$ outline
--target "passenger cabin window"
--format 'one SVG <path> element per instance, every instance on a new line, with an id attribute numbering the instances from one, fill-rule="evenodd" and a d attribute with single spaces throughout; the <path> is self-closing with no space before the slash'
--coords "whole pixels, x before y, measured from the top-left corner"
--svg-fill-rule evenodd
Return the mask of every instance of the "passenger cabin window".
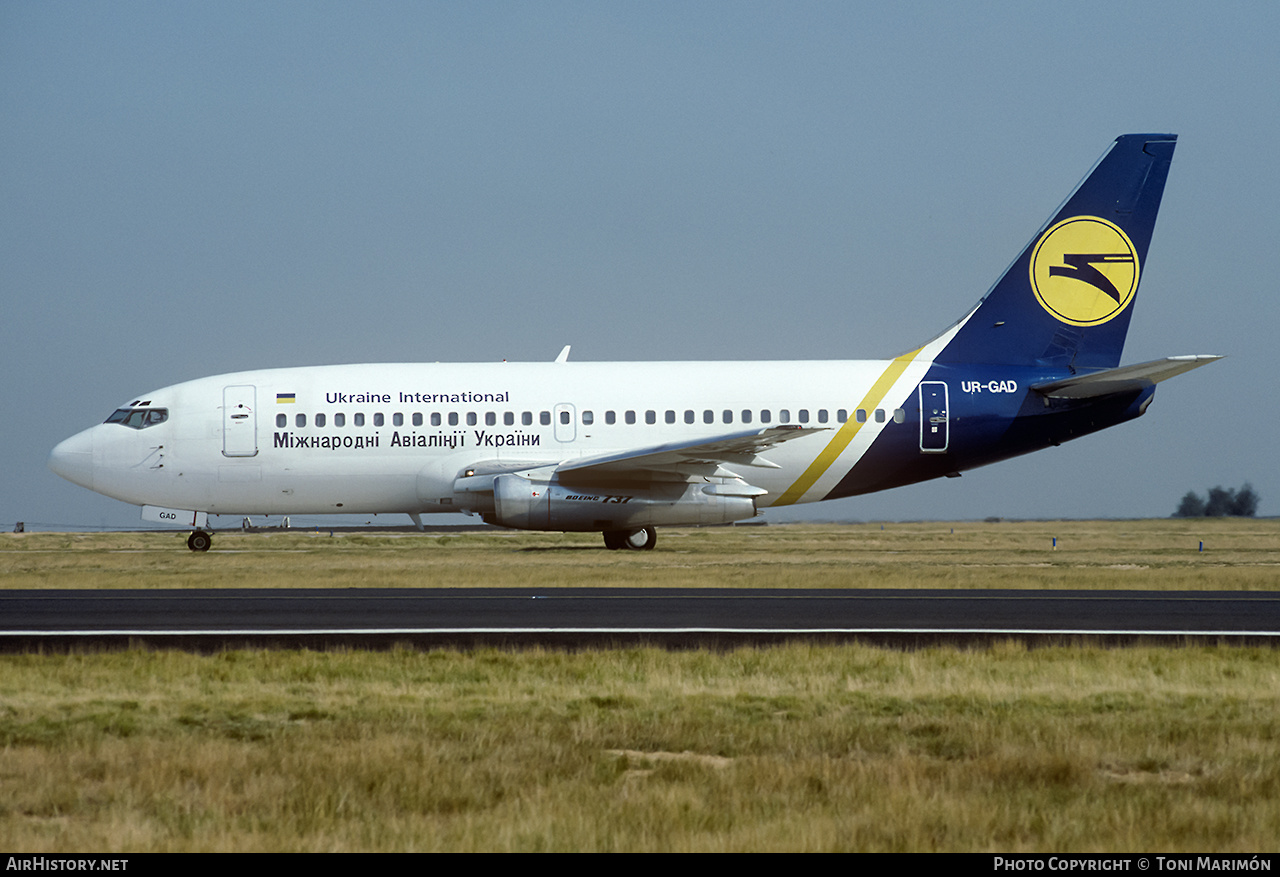
<path id="1" fill-rule="evenodd" d="M 325 427 L 326 423 L 326 415 L 322 413 L 317 413 L 315 416 L 315 426 L 319 428 Z"/>
<path id="2" fill-rule="evenodd" d="M 504 412 L 503 419 L 504 425 L 509 426 L 514 425 L 515 421 L 515 417 L 514 412 L 507 411 L 509 412 Z"/>
<path id="3" fill-rule="evenodd" d="M 733 423 L 733 414 L 731 410 L 725 409 L 722 413 L 722 417 L 723 423 L 728 424 Z"/>
<path id="4" fill-rule="evenodd" d="M 673 410 L 666 410 L 664 417 L 666 424 L 674 424 L 676 421 L 676 412 Z"/>
<path id="5" fill-rule="evenodd" d="M 300 413 L 295 416 L 295 426 L 299 428 L 305 427 L 307 423 L 307 415 Z"/>
<path id="6" fill-rule="evenodd" d="M 283 428 L 287 426 L 287 415 L 282 413 L 277 415 L 276 420 L 276 426 L 279 428 Z"/>
<path id="7" fill-rule="evenodd" d="M 708 409 L 703 411 L 703 422 L 706 424 L 710 424 L 714 423 L 714 412 Z"/>
<path id="8" fill-rule="evenodd" d="M 394 413 L 392 420 L 393 426 L 399 427 L 402 426 L 404 421 L 402 413 Z M 422 415 L 416 415 L 420 418 Z"/>
<path id="9" fill-rule="evenodd" d="M 760 422 L 766 424 L 771 422 L 772 416 L 770 409 L 763 409 L 760 413 Z"/>
<path id="10" fill-rule="evenodd" d="M 485 426 L 492 426 L 496 425 L 496 412 L 485 412 Z"/>
<path id="11" fill-rule="evenodd" d="M 589 410 L 585 410 L 581 412 L 581 420 L 583 425 L 593 425 L 594 419 L 593 411 Z"/>
<path id="12" fill-rule="evenodd" d="M 334 424 L 335 428 L 340 428 L 345 426 L 345 413 L 334 413 Z"/>
<path id="13" fill-rule="evenodd" d="M 741 423 L 748 424 L 752 422 L 752 411 L 749 409 L 745 409 L 741 411 Z"/>
<path id="14" fill-rule="evenodd" d="M 625 420 L 626 424 L 636 424 L 636 414 L 634 410 L 629 410 L 625 412 Z"/>
<path id="15" fill-rule="evenodd" d="M 548 411 L 541 411 L 539 415 L 540 425 L 546 426 L 551 424 L 551 413 Z"/>
<path id="16" fill-rule="evenodd" d="M 376 427 L 380 427 L 384 425 L 384 415 L 381 413 L 375 413 L 373 416 L 373 425 Z"/>
<path id="17" fill-rule="evenodd" d="M 894 410 L 893 417 L 894 422 L 900 424 L 905 422 L 906 418 L 906 413 L 904 409 L 899 408 Z"/>
<path id="18" fill-rule="evenodd" d="M 652 425 L 656 423 L 656 412 L 653 410 L 647 410 L 645 413 L 645 420 L 646 424 Z"/>
<path id="19" fill-rule="evenodd" d="M 863 409 L 857 409 L 855 415 L 856 422 L 861 423 L 865 423 L 867 419 L 867 412 Z"/>
<path id="20" fill-rule="evenodd" d="M 477 425 L 477 417 L 476 413 L 472 412 L 468 412 L 466 416 L 466 421 L 467 425 L 472 426 Z"/>
<path id="21" fill-rule="evenodd" d="M 878 423 L 884 423 L 886 419 L 885 412 L 883 409 L 875 409 L 875 421 Z"/>
<path id="22" fill-rule="evenodd" d="M 458 426 L 459 420 L 457 412 L 450 412 L 448 415 L 448 424 L 451 426 Z"/>
<path id="23" fill-rule="evenodd" d="M 353 417 L 353 425 L 357 427 L 362 427 L 365 423 L 365 417 L 363 413 L 356 413 Z"/>
<path id="24" fill-rule="evenodd" d="M 616 413 L 612 410 L 607 410 L 605 416 L 605 420 L 606 424 L 610 425 L 614 425 L 616 422 Z"/>
<path id="25" fill-rule="evenodd" d="M 138 408 L 119 408 L 109 416 L 105 423 L 118 423 L 131 428 L 141 430 L 165 422 L 168 418 L 168 410 L 163 408 L 152 409 Z"/>

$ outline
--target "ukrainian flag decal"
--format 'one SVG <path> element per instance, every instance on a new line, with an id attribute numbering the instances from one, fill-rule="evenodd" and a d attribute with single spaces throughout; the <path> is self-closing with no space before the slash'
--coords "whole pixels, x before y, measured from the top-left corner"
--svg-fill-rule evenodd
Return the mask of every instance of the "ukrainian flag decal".
<path id="1" fill-rule="evenodd" d="M 276 398 L 277 404 L 291 404 L 296 402 L 296 393 L 277 393 Z"/>

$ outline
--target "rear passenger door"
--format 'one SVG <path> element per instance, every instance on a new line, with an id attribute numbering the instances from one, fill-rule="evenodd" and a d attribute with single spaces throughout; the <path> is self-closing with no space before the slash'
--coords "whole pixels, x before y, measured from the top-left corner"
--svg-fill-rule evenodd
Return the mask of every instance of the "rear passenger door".
<path id="1" fill-rule="evenodd" d="M 920 412 L 920 449 L 922 453 L 946 453 L 949 445 L 948 389 L 945 382 L 935 381 L 927 381 L 920 384 L 918 388 Z"/>

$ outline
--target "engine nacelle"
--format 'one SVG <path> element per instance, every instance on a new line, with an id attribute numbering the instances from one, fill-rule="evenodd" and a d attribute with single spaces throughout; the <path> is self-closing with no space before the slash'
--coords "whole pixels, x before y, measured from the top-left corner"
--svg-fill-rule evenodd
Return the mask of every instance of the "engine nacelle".
<path id="1" fill-rule="evenodd" d="M 601 531 L 631 529 L 661 525 L 687 525 L 728 523 L 753 517 L 757 514 L 754 498 L 767 492 L 743 483 L 715 483 L 655 482 L 636 488 L 619 486 L 596 489 L 564 485 L 556 481 L 536 481 L 517 474 L 501 474 L 493 479 L 494 513 L 483 516 L 487 522 L 518 529 L 571 531 Z"/>

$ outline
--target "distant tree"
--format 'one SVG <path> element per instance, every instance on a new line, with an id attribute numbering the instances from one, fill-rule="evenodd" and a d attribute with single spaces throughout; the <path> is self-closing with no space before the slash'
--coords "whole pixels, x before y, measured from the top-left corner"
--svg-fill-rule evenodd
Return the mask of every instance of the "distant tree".
<path id="1" fill-rule="evenodd" d="M 1225 489 L 1219 485 L 1212 488 L 1208 491 L 1204 515 L 1209 517 L 1229 516 L 1235 497 L 1235 490 Z"/>
<path id="2" fill-rule="evenodd" d="M 1182 499 L 1177 509 L 1172 516 L 1177 517 L 1203 517 L 1205 514 L 1205 500 L 1191 490 Z"/>
<path id="3" fill-rule="evenodd" d="M 1206 499 L 1190 491 L 1183 497 L 1173 515 L 1175 517 L 1205 517 L 1234 516 L 1251 517 L 1255 516 L 1260 497 L 1247 482 L 1238 491 L 1220 486 L 1209 489 Z"/>
<path id="4" fill-rule="evenodd" d="M 1230 514 L 1234 516 L 1251 517 L 1256 515 L 1259 497 L 1247 481 L 1235 495 Z"/>

